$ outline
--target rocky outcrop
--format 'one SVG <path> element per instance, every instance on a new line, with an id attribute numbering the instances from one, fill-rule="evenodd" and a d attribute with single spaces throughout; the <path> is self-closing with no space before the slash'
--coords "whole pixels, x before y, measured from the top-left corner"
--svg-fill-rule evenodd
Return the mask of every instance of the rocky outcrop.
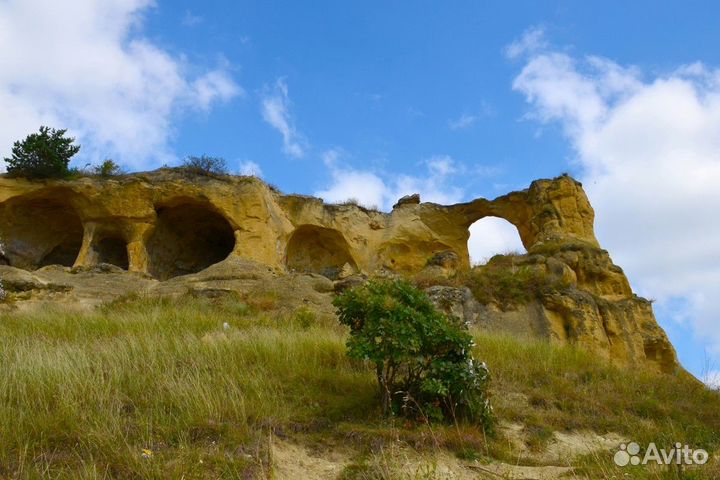
<path id="1" fill-rule="evenodd" d="M 593 232 L 593 212 L 579 183 L 568 177 L 533 182 L 528 190 L 512 193 L 493 200 L 479 199 L 469 203 L 447 206 L 419 202 L 419 196 L 409 196 L 387 214 L 353 205 L 327 205 L 321 199 L 297 195 L 281 195 L 256 178 L 191 176 L 173 169 L 103 180 L 84 178 L 72 181 L 32 181 L 0 178 L 0 236 L 4 241 L 5 257 L 10 265 L 30 270 L 52 264 L 80 267 L 109 262 L 131 271 L 150 273 L 160 279 L 196 272 L 229 256 L 250 259 L 277 269 L 298 269 L 320 272 L 347 264 L 361 272 L 370 273 L 383 268 L 406 273 L 419 272 L 434 255 L 447 250 L 457 255 L 460 267 L 469 267 L 467 244 L 470 224 L 488 215 L 504 218 L 517 227 L 526 249 L 540 242 L 579 239 L 597 245 Z"/>
<path id="2" fill-rule="evenodd" d="M 485 330 L 530 338 L 541 338 L 560 345 L 578 345 L 623 366 L 637 366 L 666 373 L 675 373 L 678 367 L 676 354 L 665 333 L 656 321 L 649 301 L 634 295 L 621 269 L 612 263 L 606 251 L 585 243 L 538 244 L 529 254 L 493 259 L 488 265 L 474 268 L 465 281 L 468 286 L 437 285 L 428 288 L 427 293 L 439 308 Z M 526 281 L 530 294 L 517 299 L 503 291 L 487 293 L 470 291 L 478 288 L 478 278 L 485 274 L 485 269 L 492 269 L 494 281 L 512 284 L 519 278 Z"/>
<path id="3" fill-rule="evenodd" d="M 57 292 L 46 285 L 65 285 L 89 299 L 93 286 L 92 275 L 105 275 L 105 281 L 95 282 L 95 289 L 125 293 L 140 288 L 160 294 L 180 292 L 199 282 L 205 288 L 245 288 L 228 280 L 251 265 L 265 272 L 261 281 L 290 282 L 300 274 L 315 275 L 313 282 L 325 282 L 320 295 L 327 295 L 327 306 L 333 288 L 340 289 L 362 277 L 381 272 L 404 275 L 428 274 L 447 279 L 471 269 L 467 247 L 470 224 L 486 216 L 502 217 L 514 225 L 530 255 L 523 261 L 572 287 L 516 308 L 512 318 L 509 310 L 468 297 L 467 291 L 456 292 L 455 309 L 462 308 L 464 317 L 487 328 L 511 325 L 507 330 L 527 333 L 561 343 L 574 343 L 594 349 L 623 364 L 649 365 L 670 372 L 677 364 L 672 346 L 656 323 L 649 303 L 634 296 L 623 272 L 599 246 L 593 231 L 594 213 L 580 184 L 568 176 L 533 182 L 529 188 L 490 200 L 484 199 L 448 206 L 421 202 L 417 194 L 402 198 L 388 214 L 351 204 L 330 205 L 315 197 L 281 194 L 257 178 L 191 175 L 181 170 L 162 170 L 107 179 L 83 178 L 71 181 L 34 181 L 0 178 L 0 265 L 0 274 L 7 283 L 12 276 L 18 285 L 39 285 L 38 290 Z M 113 271 L 92 272 L 102 265 L 114 265 Z M 18 269 L 35 273 L 25 278 Z M 330 280 L 346 279 L 334 286 Z"/>

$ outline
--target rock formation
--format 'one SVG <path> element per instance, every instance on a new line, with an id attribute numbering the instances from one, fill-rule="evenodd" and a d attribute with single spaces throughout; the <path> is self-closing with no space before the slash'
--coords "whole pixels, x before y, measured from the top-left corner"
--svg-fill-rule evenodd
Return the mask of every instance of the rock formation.
<path id="1" fill-rule="evenodd" d="M 521 259 L 524 265 L 563 281 L 566 288 L 510 310 L 479 302 L 461 288 L 446 294 L 456 299 L 453 308 L 471 321 L 487 328 L 528 333 L 561 343 L 573 343 L 590 348 L 623 365 L 639 365 L 671 373 L 678 367 L 674 350 L 656 322 L 649 303 L 633 295 L 625 275 L 600 248 L 593 231 L 594 213 L 580 184 L 568 176 L 533 182 L 529 188 L 491 200 L 483 199 L 447 206 L 421 202 L 417 195 L 401 199 L 388 214 L 351 204 L 330 205 L 317 198 L 281 194 L 257 178 L 191 175 L 181 170 L 166 169 L 108 179 L 83 178 L 70 181 L 34 181 L 0 178 L 0 238 L 3 244 L 0 271 L 4 279 L 22 278 L 25 284 L 63 285 L 60 273 L 92 271 L 96 266 L 110 264 L 139 276 L 138 285 L 162 291 L 180 283 L 174 277 L 208 283 L 221 268 L 223 278 L 231 278 L 234 265 L 257 265 L 277 278 L 310 273 L 330 297 L 328 282 L 353 275 L 396 274 L 409 276 L 434 272 L 445 279 L 471 269 L 467 246 L 470 224 L 486 216 L 502 217 L 515 226 L 529 254 Z M 30 278 L 16 269 L 33 272 Z"/>

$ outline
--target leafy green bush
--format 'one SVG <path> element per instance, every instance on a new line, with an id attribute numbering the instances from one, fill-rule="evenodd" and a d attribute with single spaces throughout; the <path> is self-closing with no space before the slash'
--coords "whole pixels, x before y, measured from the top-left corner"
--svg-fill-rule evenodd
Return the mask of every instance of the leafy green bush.
<path id="1" fill-rule="evenodd" d="M 119 175 L 123 173 L 121 167 L 111 159 L 106 159 L 99 165 L 93 167 L 93 172 L 94 174 L 103 178 L 106 178 Z"/>
<path id="2" fill-rule="evenodd" d="M 384 414 L 402 414 L 408 417 L 438 420 L 452 420 L 460 418 L 478 422 L 487 428 L 491 427 L 491 409 L 487 397 L 489 375 L 485 364 L 475 360 L 472 355 L 473 340 L 467 329 L 458 319 L 447 316 L 436 310 L 426 294 L 409 283 L 401 280 L 371 280 L 365 284 L 345 292 L 334 300 L 341 323 L 350 327 L 350 337 L 347 342 L 348 354 L 352 358 L 368 360 L 374 363 Z"/>
<path id="3" fill-rule="evenodd" d="M 65 137 L 66 129 L 56 130 L 45 126 L 41 126 L 39 132 L 28 135 L 23 141 L 15 141 L 11 157 L 4 159 L 7 165 L 7 173 L 12 177 L 39 178 L 64 178 L 69 174 L 68 166 L 70 159 L 80 150 L 80 146 L 74 145 L 75 138 Z"/>
<path id="4" fill-rule="evenodd" d="M 201 156 L 188 156 L 183 163 L 181 168 L 186 171 L 194 174 L 210 176 L 222 176 L 228 174 L 227 165 L 224 158 L 203 155 Z"/>

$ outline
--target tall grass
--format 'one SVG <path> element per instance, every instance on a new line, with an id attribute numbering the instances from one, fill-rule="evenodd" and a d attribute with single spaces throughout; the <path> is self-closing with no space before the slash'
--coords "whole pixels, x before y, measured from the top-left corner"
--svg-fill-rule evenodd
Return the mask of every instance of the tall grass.
<path id="1" fill-rule="evenodd" d="M 218 307 L 199 300 L 188 300 L 173 304 L 167 301 L 144 301 L 128 306 L 116 305 L 94 314 L 79 314 L 52 308 L 32 314 L 0 317 L 0 451 L 0 477 L 18 475 L 29 478 L 68 478 L 84 477 L 155 478 L 192 477 L 193 471 L 224 475 L 232 479 L 237 472 L 252 473 L 263 467 L 258 447 L 262 430 L 291 422 L 308 422 L 322 417 L 332 421 L 369 415 L 375 388 L 365 369 L 345 358 L 343 336 L 337 331 L 321 327 L 295 328 L 289 320 L 282 330 L 273 320 L 265 319 L 267 325 L 234 327 L 248 322 L 242 317 L 229 315 L 227 305 Z"/>
<path id="2" fill-rule="evenodd" d="M 720 449 L 720 393 L 710 390 L 688 374 L 673 376 L 632 369 L 620 369 L 585 351 L 570 347 L 557 347 L 542 341 L 526 340 L 522 341 L 505 335 L 491 335 L 475 332 L 478 354 L 487 361 L 493 376 L 494 405 L 499 418 L 525 424 L 530 446 L 539 450 L 551 439 L 553 431 L 588 430 L 601 434 L 615 432 L 643 446 L 653 441 L 660 448 L 672 448 L 676 441 L 695 449 L 702 448 L 711 453 Z M 580 462 L 593 478 L 621 478 L 630 474 L 634 478 L 720 478 L 720 467 L 716 460 L 706 467 L 697 469 L 695 476 L 677 476 L 667 472 L 658 473 L 643 467 L 620 469 L 613 464 L 612 456 L 596 454 Z M 496 456 L 508 455 L 498 448 L 501 442 L 494 442 Z"/>
<path id="3" fill-rule="evenodd" d="M 478 426 L 401 424 L 381 420 L 374 376 L 366 364 L 349 360 L 345 353 L 346 332 L 332 319 L 317 318 L 304 310 L 285 317 L 271 316 L 235 298 L 214 301 L 188 298 L 179 301 L 139 299 L 113 303 L 89 314 L 51 306 L 34 312 L 0 315 L 0 478 L 150 478 L 267 478 L 272 468 L 267 439 L 271 433 L 300 435 L 310 442 L 351 444 L 358 453 L 358 472 L 373 478 L 367 466 L 382 465 L 382 455 L 397 439 L 419 450 L 445 448 L 467 459 L 493 457 L 516 462 L 501 436 L 487 438 Z M 600 433 L 614 431 L 641 443 L 651 441 L 664 445 L 677 441 L 714 452 L 720 447 L 720 396 L 689 379 L 618 369 L 578 349 L 475 332 L 477 357 L 488 362 L 492 376 L 492 395 L 498 418 L 526 424 L 532 446 L 541 449 L 554 430 L 590 429 Z M 582 460 L 581 466 L 591 479 L 624 475 L 613 467 L 611 454 Z"/>

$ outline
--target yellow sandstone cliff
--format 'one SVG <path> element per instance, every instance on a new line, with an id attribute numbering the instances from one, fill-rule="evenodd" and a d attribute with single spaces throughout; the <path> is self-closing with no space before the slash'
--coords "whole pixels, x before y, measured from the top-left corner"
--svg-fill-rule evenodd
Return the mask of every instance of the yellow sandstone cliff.
<path id="1" fill-rule="evenodd" d="M 330 205 L 317 198 L 281 194 L 257 178 L 190 175 L 180 170 L 162 170 L 107 179 L 85 178 L 69 181 L 34 181 L 0 178 L 0 238 L 2 246 L 0 273 L 5 281 L 21 278 L 25 284 L 48 284 L 43 278 L 53 272 L 53 282 L 58 282 L 56 265 L 64 266 L 66 276 L 107 263 L 138 275 L 138 285 L 177 285 L 175 277 L 206 282 L 213 281 L 209 273 L 222 267 L 224 278 L 231 276 L 234 266 L 251 264 L 265 267 L 275 278 L 310 274 L 319 283 L 355 275 L 391 274 L 416 275 L 436 270 L 447 279 L 470 269 L 467 245 L 470 224 L 486 216 L 505 218 L 516 227 L 528 254 L 518 261 L 563 283 L 562 291 L 548 293 L 540 299 L 508 310 L 467 297 L 467 292 L 448 290 L 439 294 L 455 298 L 453 308 L 470 321 L 490 328 L 543 337 L 555 342 L 576 344 L 603 354 L 619 364 L 673 372 L 678 368 L 675 352 L 654 317 L 650 303 L 634 295 L 623 272 L 599 246 L 593 231 L 594 212 L 580 184 L 568 176 L 533 182 L 529 188 L 490 200 L 484 199 L 448 206 L 420 202 L 417 196 L 402 198 L 389 214 L 352 205 Z M 332 285 L 317 289 L 330 298 Z"/>

